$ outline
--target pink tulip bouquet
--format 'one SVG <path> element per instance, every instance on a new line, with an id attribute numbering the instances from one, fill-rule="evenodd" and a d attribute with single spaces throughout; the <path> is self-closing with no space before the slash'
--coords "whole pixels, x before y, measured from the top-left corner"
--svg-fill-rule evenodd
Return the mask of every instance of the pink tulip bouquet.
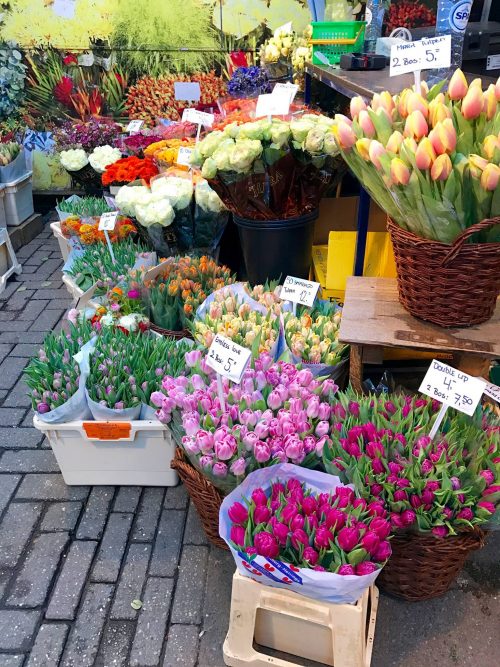
<path id="1" fill-rule="evenodd" d="M 461 70 L 457 70 L 451 79 L 446 94 L 441 91 L 442 83 L 428 90 L 424 82 L 420 91 L 406 89 L 394 97 L 386 91 L 374 96 L 368 107 L 360 96 L 351 100 L 351 119 L 337 115 L 335 133 L 345 161 L 375 200 L 399 226 L 423 238 L 451 244 L 463 231 L 479 221 L 500 216 L 500 79 L 483 91 L 481 79 L 475 79 L 469 86 Z M 500 227 L 498 225 L 477 236 L 477 242 L 500 241 Z"/>
<path id="2" fill-rule="evenodd" d="M 192 464 L 212 481 L 220 490 L 227 491 L 234 488 L 253 470 L 281 462 L 290 462 L 306 467 L 313 468 L 321 466 L 322 449 L 329 440 L 331 401 L 338 388 L 332 380 L 316 380 L 309 370 L 300 370 L 292 364 L 280 362 L 274 364 L 270 354 L 263 353 L 254 361 L 254 367 L 246 369 L 240 386 L 223 381 L 224 411 L 219 400 L 216 376 L 205 363 L 204 355 L 197 349 L 186 354 L 186 364 L 191 372 L 185 377 L 165 377 L 162 382 L 163 391 L 153 393 L 151 399 L 158 408 L 157 416 L 161 422 L 169 425 L 177 441 L 183 448 Z"/>
<path id="3" fill-rule="evenodd" d="M 349 393 L 341 393 L 337 404 L 332 406 L 332 429 L 328 443 L 323 452 L 325 470 L 354 484 L 357 492 L 373 507 L 376 503 L 380 509 L 380 516 L 389 517 L 394 529 L 430 532 L 438 537 L 445 537 L 490 522 L 500 500 L 500 421 L 488 412 L 472 419 L 451 409 L 440 430 L 433 440 L 428 435 L 433 423 L 438 406 L 428 398 L 404 396 L 357 397 Z"/>

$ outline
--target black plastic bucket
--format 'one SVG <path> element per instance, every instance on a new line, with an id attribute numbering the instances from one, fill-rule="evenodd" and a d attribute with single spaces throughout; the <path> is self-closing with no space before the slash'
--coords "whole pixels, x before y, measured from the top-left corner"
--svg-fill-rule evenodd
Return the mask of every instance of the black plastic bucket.
<path id="1" fill-rule="evenodd" d="M 288 275 L 308 279 L 311 264 L 314 229 L 314 224 L 320 213 L 317 209 L 309 213 L 293 218 L 282 220 L 251 220 L 234 215 L 234 222 L 238 228 L 248 279 L 251 285 L 262 284 L 269 280 L 283 279 Z"/>

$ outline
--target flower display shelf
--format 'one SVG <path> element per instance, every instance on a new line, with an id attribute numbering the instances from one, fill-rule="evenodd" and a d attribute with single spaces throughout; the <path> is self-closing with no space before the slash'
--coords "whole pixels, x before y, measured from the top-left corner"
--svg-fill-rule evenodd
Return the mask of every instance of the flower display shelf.
<path id="1" fill-rule="evenodd" d="M 71 485 L 123 485 L 146 486 L 175 486 L 178 481 L 178 474 L 169 466 L 174 455 L 175 445 L 169 430 L 158 421 L 105 422 L 85 421 L 76 421 L 60 424 L 48 424 L 34 416 L 34 426 L 48 438 L 66 484 Z"/>
<path id="2" fill-rule="evenodd" d="M 228 548 L 224 541 L 219 535 L 219 512 L 223 497 L 222 493 L 203 475 L 193 466 L 188 461 L 180 447 L 177 447 L 172 461 L 171 466 L 178 474 L 185 486 L 201 520 L 203 529 L 209 541 L 216 546 L 227 550 Z"/>
<path id="3" fill-rule="evenodd" d="M 277 667 L 297 667 L 305 663 L 301 660 L 297 662 L 290 660 L 293 656 L 336 667 L 370 667 L 378 604 L 378 590 L 375 585 L 366 590 L 356 604 L 333 604 L 317 601 L 287 590 L 272 589 L 243 576 L 237 572 L 233 575 L 233 583 L 229 629 L 223 648 L 225 664 L 234 667 L 266 667 L 271 664 Z M 264 647 L 286 653 L 290 659 L 278 658 L 262 652 L 258 647 Z"/>

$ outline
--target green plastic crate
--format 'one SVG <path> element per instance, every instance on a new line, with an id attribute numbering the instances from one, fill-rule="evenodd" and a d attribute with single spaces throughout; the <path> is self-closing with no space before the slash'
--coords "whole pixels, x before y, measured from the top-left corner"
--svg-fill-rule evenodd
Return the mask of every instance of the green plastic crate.
<path id="1" fill-rule="evenodd" d="M 365 21 L 357 22 L 312 22 L 313 32 L 311 41 L 313 46 L 312 59 L 313 64 L 325 64 L 318 59 L 316 54 L 320 52 L 327 58 L 330 65 L 334 65 L 340 63 L 341 54 L 361 51 L 363 46 L 366 23 Z"/>

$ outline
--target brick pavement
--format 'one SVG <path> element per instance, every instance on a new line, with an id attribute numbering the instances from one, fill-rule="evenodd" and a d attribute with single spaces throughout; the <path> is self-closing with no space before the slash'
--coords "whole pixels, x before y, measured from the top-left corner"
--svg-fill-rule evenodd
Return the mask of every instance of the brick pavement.
<path id="1" fill-rule="evenodd" d="M 228 624 L 233 561 L 227 552 L 209 546 L 182 486 L 167 489 L 127 487 L 66 487 L 48 444 L 32 426 L 32 414 L 21 377 L 24 366 L 48 330 L 56 326 L 71 302 L 61 281 L 59 248 L 48 228 L 17 253 L 26 270 L 0 294 L 0 667 L 223 667 L 221 648 Z M 453 590 L 441 600 L 413 605 L 381 597 L 372 667 L 436 665 L 473 667 L 493 667 L 500 652 L 497 620 L 500 615 L 500 598 L 497 594 L 499 533 L 487 549 L 475 556 Z M 130 606 L 133 599 L 142 600 L 142 610 L 136 611 Z"/>

